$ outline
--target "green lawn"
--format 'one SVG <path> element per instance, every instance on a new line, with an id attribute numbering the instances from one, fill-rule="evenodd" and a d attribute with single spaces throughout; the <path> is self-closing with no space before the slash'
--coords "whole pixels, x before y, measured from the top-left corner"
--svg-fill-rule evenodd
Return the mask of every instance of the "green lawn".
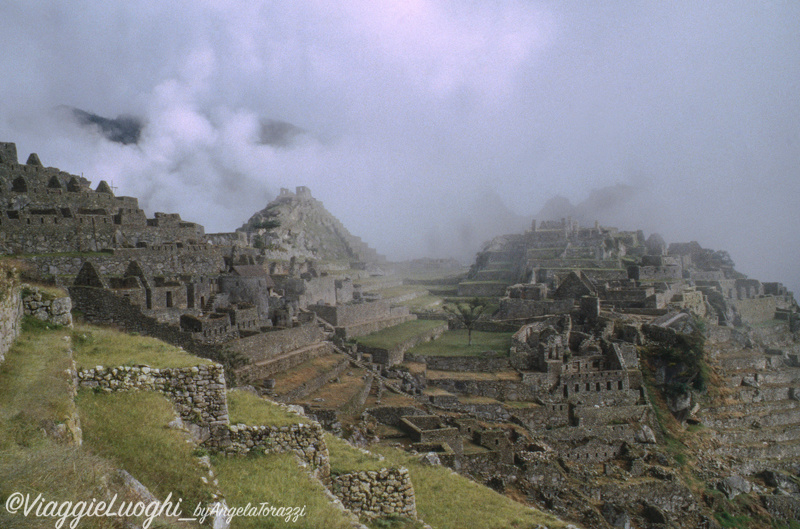
<path id="1" fill-rule="evenodd" d="M 406 341 L 417 337 L 431 331 L 444 323 L 438 320 L 412 320 L 407 322 L 372 333 L 368 335 L 356 338 L 357 343 L 369 347 L 389 349 Z"/>
<path id="2" fill-rule="evenodd" d="M 156 368 L 165 368 L 186 367 L 212 363 L 211 361 L 193 355 L 179 348 L 152 337 L 138 336 L 123 333 L 114 329 L 82 324 L 76 324 L 72 334 L 72 340 L 76 361 L 79 367 L 86 368 L 101 366 L 146 365 Z"/>
<path id="3" fill-rule="evenodd" d="M 468 345 L 467 329 L 447 331 L 434 341 L 422 343 L 410 349 L 407 353 L 428 356 L 472 356 L 479 355 L 485 351 L 496 351 L 499 356 L 507 356 L 512 343 L 512 333 L 472 331 L 472 346 Z"/>
<path id="4" fill-rule="evenodd" d="M 229 390 L 227 394 L 228 410 L 231 424 L 243 423 L 249 425 L 287 426 L 304 422 L 308 424 L 309 420 L 288 411 L 278 405 L 246 391 L 238 390 Z"/>
<path id="5" fill-rule="evenodd" d="M 402 303 L 402 305 L 408 306 L 411 311 L 420 310 L 434 310 L 441 311 L 441 306 L 443 305 L 443 301 L 442 297 L 435 295 L 423 295 Z"/>
<path id="6" fill-rule="evenodd" d="M 421 285 L 400 285 L 392 287 L 371 289 L 368 291 L 379 293 L 383 299 L 388 299 L 414 293 L 419 293 L 422 295 L 428 292 L 426 287 Z"/>

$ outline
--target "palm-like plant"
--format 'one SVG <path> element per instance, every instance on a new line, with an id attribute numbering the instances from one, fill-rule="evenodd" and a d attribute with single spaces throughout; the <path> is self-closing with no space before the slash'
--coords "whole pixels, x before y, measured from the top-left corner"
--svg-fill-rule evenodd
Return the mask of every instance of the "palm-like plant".
<path id="1" fill-rule="evenodd" d="M 457 321 L 463 325 L 468 330 L 468 345 L 471 346 L 471 334 L 476 322 L 486 309 L 486 304 L 477 297 L 476 297 L 465 303 L 456 303 L 452 305 L 446 305 L 442 308 Z"/>

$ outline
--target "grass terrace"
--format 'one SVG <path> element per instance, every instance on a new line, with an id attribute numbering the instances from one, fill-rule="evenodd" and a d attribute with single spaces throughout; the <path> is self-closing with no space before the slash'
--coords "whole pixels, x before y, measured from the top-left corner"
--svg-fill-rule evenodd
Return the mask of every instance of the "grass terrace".
<path id="1" fill-rule="evenodd" d="M 330 459 L 331 474 L 336 475 L 345 474 L 362 471 L 377 471 L 388 467 L 387 463 L 374 454 L 369 453 L 365 453 L 351 445 L 341 438 L 329 433 L 325 433 L 325 441 L 329 451 Z"/>
<path id="2" fill-rule="evenodd" d="M 42 426 L 65 422 L 71 410 L 70 382 L 67 371 L 71 366 L 68 354 L 70 344 L 65 338 L 69 336 L 69 330 L 56 327 L 31 317 L 24 317 L 22 325 L 22 333 L 9 350 L 4 361 L 0 366 L 0 452 L 15 446 L 32 447 L 44 441 L 46 437 Z"/>
<path id="3" fill-rule="evenodd" d="M 243 507 L 250 503 L 254 505 L 265 503 L 277 507 L 291 507 L 300 509 L 282 517 L 275 516 L 241 517 L 234 519 L 232 529 L 254 529 L 290 527 L 308 529 L 351 529 L 353 525 L 350 517 L 330 503 L 320 482 L 313 479 L 299 467 L 292 454 L 267 454 L 262 456 L 240 457 L 212 456 L 212 463 L 220 489 L 225 496 L 227 505 L 233 507 Z M 299 515 L 304 507 L 304 516 Z M 294 513 L 298 515 L 295 520 Z"/>
<path id="4" fill-rule="evenodd" d="M 67 291 L 59 287 L 54 286 L 41 283 L 29 283 L 29 286 L 22 286 L 21 295 L 23 298 L 33 293 L 32 286 L 38 289 L 42 297 L 42 301 L 49 301 L 57 298 L 66 297 L 69 295 Z"/>
<path id="5" fill-rule="evenodd" d="M 66 373 L 69 366 L 69 329 L 53 326 L 32 318 L 25 318 L 21 335 L 9 351 L 0 367 L 0 498 L 6 498 L 14 492 L 41 494 L 49 501 L 86 501 L 88 496 L 118 495 L 121 500 L 130 501 L 121 480 L 115 474 L 118 464 L 90 449 L 89 436 L 93 430 L 91 422 L 83 425 L 85 443 L 81 449 L 60 443 L 49 436 L 55 425 L 62 423 L 76 410 L 72 402 L 72 390 Z M 4 509 L 0 509 L 0 528 L 52 528 L 55 520 L 51 518 L 36 518 L 10 514 Z M 111 529 L 119 526 L 119 519 L 84 518 L 79 526 L 88 529 Z M 162 528 L 177 527 L 160 519 L 155 525 Z"/>
<path id="6" fill-rule="evenodd" d="M 195 356 L 179 348 L 154 338 L 127 334 L 114 329 L 83 324 L 76 324 L 72 334 L 72 340 L 76 361 L 79 367 L 88 368 L 99 365 L 104 366 L 146 365 L 156 368 L 178 368 L 214 363 L 209 360 Z"/>
<path id="7" fill-rule="evenodd" d="M 487 351 L 496 351 L 500 357 L 508 356 L 512 341 L 513 333 L 492 332 L 472 331 L 472 346 L 468 345 L 467 329 L 460 329 L 445 332 L 438 338 L 432 341 L 422 343 L 410 349 L 407 353 L 428 356 L 478 356 Z"/>
<path id="8" fill-rule="evenodd" d="M 288 426 L 310 421 L 268 400 L 262 398 L 248 391 L 233 389 L 227 392 L 228 413 L 231 424 L 237 424 L 242 423 L 250 425 Z"/>
<path id="9" fill-rule="evenodd" d="M 212 488 L 200 479 L 206 474 L 199 464 L 192 443 L 188 443 L 182 432 L 166 427 L 176 417 L 172 403 L 159 393 L 146 391 L 106 393 L 97 393 L 83 388 L 76 398 L 83 431 L 84 443 L 92 452 L 113 462 L 119 468 L 124 468 L 159 498 L 164 498 L 171 492 L 175 498 L 184 498 L 184 505 L 192 505 L 211 500 Z"/>
<path id="10" fill-rule="evenodd" d="M 357 343 L 369 347 L 389 349 L 397 345 L 431 331 L 442 325 L 442 321 L 434 320 L 413 320 L 390 327 L 368 335 L 356 338 Z"/>

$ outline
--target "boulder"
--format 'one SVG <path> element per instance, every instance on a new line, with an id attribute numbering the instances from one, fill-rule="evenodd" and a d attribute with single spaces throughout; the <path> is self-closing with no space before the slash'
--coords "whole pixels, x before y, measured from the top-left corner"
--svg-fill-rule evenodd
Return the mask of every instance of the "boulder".
<path id="1" fill-rule="evenodd" d="M 435 452 L 429 452 L 423 456 L 422 456 L 420 460 L 422 464 L 426 465 L 435 466 L 441 465 L 441 462 L 438 456 Z"/>
<path id="2" fill-rule="evenodd" d="M 740 494 L 746 494 L 752 492 L 752 484 L 748 481 L 739 475 L 733 474 L 717 483 L 717 489 L 724 493 L 729 500 L 731 500 Z"/>
<path id="3" fill-rule="evenodd" d="M 642 425 L 640 429 L 635 433 L 635 440 L 640 443 L 645 444 L 656 444 L 657 440 L 654 433 L 650 427 L 646 425 Z"/>

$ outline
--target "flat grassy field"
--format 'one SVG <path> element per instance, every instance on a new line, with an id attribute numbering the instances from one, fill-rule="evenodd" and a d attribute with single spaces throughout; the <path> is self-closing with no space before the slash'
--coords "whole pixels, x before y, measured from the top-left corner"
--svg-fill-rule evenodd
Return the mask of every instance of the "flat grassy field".
<path id="1" fill-rule="evenodd" d="M 356 338 L 357 343 L 370 347 L 389 349 L 397 345 L 431 331 L 437 327 L 442 325 L 443 322 L 438 320 L 412 320 L 398 325 L 375 332 L 368 335 Z"/>
<path id="2" fill-rule="evenodd" d="M 435 340 L 422 343 L 410 349 L 407 353 L 429 356 L 477 356 L 486 351 L 496 351 L 499 356 L 508 356 L 512 341 L 512 333 L 472 331 L 472 346 L 468 345 L 467 329 L 447 331 Z"/>

